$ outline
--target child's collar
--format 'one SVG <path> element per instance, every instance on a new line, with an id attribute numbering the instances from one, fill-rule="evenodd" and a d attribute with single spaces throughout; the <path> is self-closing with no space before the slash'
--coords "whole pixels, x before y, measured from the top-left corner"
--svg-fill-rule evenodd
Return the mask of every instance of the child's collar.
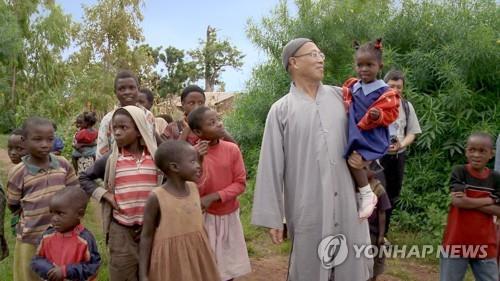
<path id="1" fill-rule="evenodd" d="M 39 172 L 46 171 L 46 169 L 44 169 L 38 166 L 31 163 L 30 164 L 31 155 L 27 155 L 23 157 L 22 156 L 22 161 L 26 166 L 28 171 L 31 175 L 35 175 L 39 173 Z M 58 160 L 56 156 L 51 153 L 49 155 L 49 169 L 55 169 L 59 168 L 60 165 Z"/>
<path id="2" fill-rule="evenodd" d="M 467 164 L 466 167 L 467 172 L 472 176 L 479 179 L 485 179 L 489 176 L 491 171 L 490 170 L 488 167 L 484 167 L 484 169 L 480 172 L 479 172 L 472 168 L 473 167 L 469 164 Z"/>
<path id="3" fill-rule="evenodd" d="M 383 87 L 388 87 L 388 85 L 382 80 L 375 80 L 372 82 L 366 84 L 364 83 L 360 80 L 358 80 L 353 86 L 352 93 L 356 93 L 360 88 L 362 89 L 365 96 Z"/>
<path id="4" fill-rule="evenodd" d="M 121 155 L 124 156 L 133 156 L 135 155 L 128 150 L 124 148 L 120 148 L 122 149 L 119 149 Z M 149 154 L 149 152 L 146 146 L 143 146 L 142 154 L 141 158 L 147 154 Z"/>

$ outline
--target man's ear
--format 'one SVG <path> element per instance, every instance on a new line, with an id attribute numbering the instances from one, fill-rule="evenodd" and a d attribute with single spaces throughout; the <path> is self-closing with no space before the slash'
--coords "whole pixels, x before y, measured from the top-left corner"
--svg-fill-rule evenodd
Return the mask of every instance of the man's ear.
<path id="1" fill-rule="evenodd" d="M 296 59 L 297 58 L 291 57 L 289 59 L 289 68 L 288 66 L 289 70 L 291 68 L 297 69 L 298 67 L 296 63 L 297 62 Z"/>

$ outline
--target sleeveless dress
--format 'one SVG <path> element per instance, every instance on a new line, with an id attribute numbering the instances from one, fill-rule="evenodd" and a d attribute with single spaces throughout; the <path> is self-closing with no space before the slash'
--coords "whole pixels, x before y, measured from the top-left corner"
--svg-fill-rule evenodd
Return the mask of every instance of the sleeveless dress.
<path id="1" fill-rule="evenodd" d="M 152 192 L 156 195 L 159 203 L 161 215 L 159 225 L 156 229 L 151 252 L 151 259 L 149 271 L 149 279 L 152 281 L 192 281 L 196 280 L 211 281 L 221 281 L 220 277 L 212 250 L 211 250 L 203 224 L 203 220 L 198 190 L 194 183 L 187 183 L 189 190 L 189 195 L 186 197 L 177 197 L 167 192 L 164 188 L 160 187 L 155 188 Z"/>

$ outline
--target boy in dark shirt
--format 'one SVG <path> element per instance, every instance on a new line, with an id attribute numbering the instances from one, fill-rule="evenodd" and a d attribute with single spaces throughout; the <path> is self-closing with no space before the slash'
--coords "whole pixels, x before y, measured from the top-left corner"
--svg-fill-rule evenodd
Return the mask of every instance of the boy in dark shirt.
<path id="1" fill-rule="evenodd" d="M 468 139 L 465 152 L 469 164 L 454 167 L 451 177 L 450 184 L 452 201 L 450 207 L 443 240 L 443 249 L 440 260 L 440 281 L 457 280 L 463 280 L 469 264 L 470 264 L 476 280 L 498 280 L 498 269 L 496 260 L 497 252 L 497 243 L 493 215 L 500 216 L 499 196 L 500 192 L 500 174 L 487 168 L 486 164 L 493 158 L 494 153 L 492 137 L 485 133 L 473 133 Z"/>

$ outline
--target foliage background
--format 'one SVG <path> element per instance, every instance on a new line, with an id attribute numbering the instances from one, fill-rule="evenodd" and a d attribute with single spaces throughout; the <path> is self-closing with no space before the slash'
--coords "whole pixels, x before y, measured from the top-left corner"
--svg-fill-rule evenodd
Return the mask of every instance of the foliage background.
<path id="1" fill-rule="evenodd" d="M 466 138 L 473 131 L 482 130 L 497 136 L 500 131 L 500 118 L 498 109 L 500 105 L 500 69 L 499 6 L 493 1 L 364 1 L 360 0 L 340 1 L 323 1 L 297 0 L 296 4 L 298 8 L 297 16 L 291 18 L 286 1 L 282 1 L 271 13 L 258 22 L 249 21 L 247 33 L 252 42 L 268 54 L 269 61 L 255 69 L 247 87 L 249 91 L 238 100 L 235 110 L 225 123 L 241 145 L 250 176 L 254 178 L 259 156 L 261 139 L 267 113 L 272 103 L 288 92 L 290 82 L 280 62 L 282 47 L 291 39 L 297 37 L 311 38 L 326 55 L 324 84 L 341 85 L 346 78 L 353 76 L 353 40 L 365 42 L 382 36 L 384 47 L 384 73 L 393 68 L 403 69 L 407 76 L 404 95 L 414 105 L 423 132 L 411 147 L 400 205 L 394 219 L 395 229 L 400 231 L 425 232 L 432 243 L 440 243 L 449 201 L 447 182 L 453 164 L 465 163 L 463 152 Z"/>

